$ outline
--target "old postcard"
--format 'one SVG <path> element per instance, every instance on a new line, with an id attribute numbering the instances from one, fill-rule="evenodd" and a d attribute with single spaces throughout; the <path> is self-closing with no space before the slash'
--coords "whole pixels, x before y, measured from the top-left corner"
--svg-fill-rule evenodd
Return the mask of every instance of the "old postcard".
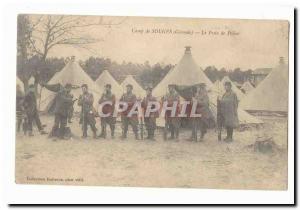
<path id="1" fill-rule="evenodd" d="M 16 136 L 15 179 L 17 184 L 73 185 L 104 186 L 194 188 L 230 189 L 287 190 L 288 176 L 288 129 L 289 22 L 285 20 L 207 19 L 192 18 L 87 16 L 20 14 L 18 18 L 17 35 L 16 114 Z"/>

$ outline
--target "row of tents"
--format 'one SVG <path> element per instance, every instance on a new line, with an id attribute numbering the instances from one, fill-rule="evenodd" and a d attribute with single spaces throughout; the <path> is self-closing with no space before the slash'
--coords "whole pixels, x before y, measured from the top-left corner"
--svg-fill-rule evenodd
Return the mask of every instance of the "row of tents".
<path id="1" fill-rule="evenodd" d="M 255 89 L 250 83 L 245 83 L 240 89 L 233 84 L 233 89 L 236 93 L 240 102 L 238 113 L 241 124 L 249 124 L 262 123 L 262 121 L 246 112 L 251 110 L 260 111 L 287 112 L 288 100 L 288 65 L 280 63 Z M 192 56 L 190 47 L 186 47 L 185 51 L 183 56 L 176 66 L 163 78 L 153 90 L 153 95 L 159 98 L 166 94 L 169 84 L 184 85 L 193 85 L 201 83 L 206 83 L 211 103 L 211 109 L 216 114 L 216 105 L 217 97 L 224 93 L 224 88 L 223 86 L 226 81 L 231 81 L 229 77 L 225 77 L 220 81 L 213 83 L 210 80 L 196 63 Z M 103 71 L 97 80 L 93 81 L 83 70 L 75 60 L 71 60 L 61 71 L 55 74 L 49 82 L 49 84 L 59 83 L 64 84 L 69 83 L 80 86 L 87 83 L 91 92 L 94 94 L 95 102 L 99 99 L 104 90 L 105 84 L 110 83 L 114 94 L 119 98 L 124 93 L 126 84 L 133 85 L 135 94 L 141 98 L 145 96 L 145 91 L 131 75 L 127 76 L 124 81 L 120 84 L 115 80 L 107 70 Z M 44 88 L 40 88 L 40 101 L 38 102 L 40 111 L 47 111 L 56 94 Z M 78 98 L 81 93 L 81 88 L 73 90 L 74 98 Z M 79 107 L 75 106 L 75 111 L 79 112 Z M 18 77 L 16 82 L 22 84 Z"/>

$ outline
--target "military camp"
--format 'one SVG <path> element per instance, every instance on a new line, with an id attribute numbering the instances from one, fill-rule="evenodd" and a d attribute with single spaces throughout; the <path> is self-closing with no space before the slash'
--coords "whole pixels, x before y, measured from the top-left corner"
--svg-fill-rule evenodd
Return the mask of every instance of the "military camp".
<path id="1" fill-rule="evenodd" d="M 288 125 L 289 106 L 289 59 L 287 38 L 289 26 L 287 22 L 248 20 L 219 20 L 179 18 L 84 16 L 60 15 L 18 15 L 18 27 L 22 29 L 18 35 L 16 82 L 16 183 L 27 184 L 58 184 L 100 186 L 145 187 L 274 190 L 287 190 Z M 77 178 L 84 181 L 40 181 L 28 180 L 27 177 L 66 177 Z M 212 30 L 220 30 L 220 33 L 205 34 L 202 27 Z M 229 28 L 241 32 L 220 34 Z M 28 30 L 33 30 L 28 34 L 22 34 Z M 270 49 L 273 53 L 266 53 L 266 49 Z M 153 27 L 158 28 L 151 33 Z"/>

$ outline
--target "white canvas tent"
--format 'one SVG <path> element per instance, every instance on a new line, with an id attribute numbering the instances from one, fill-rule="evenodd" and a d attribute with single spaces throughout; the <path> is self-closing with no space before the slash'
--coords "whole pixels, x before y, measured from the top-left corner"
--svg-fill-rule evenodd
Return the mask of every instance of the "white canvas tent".
<path id="1" fill-rule="evenodd" d="M 192 85 L 200 83 L 206 83 L 207 88 L 210 89 L 213 85 L 213 84 L 204 73 L 202 69 L 196 64 L 191 54 L 191 52 L 190 47 L 186 47 L 185 53 L 179 62 L 162 80 L 153 90 L 153 95 L 159 97 L 157 96 L 161 96 L 165 95 L 168 89 L 168 85 L 170 84 L 183 85 Z"/>
<path id="2" fill-rule="evenodd" d="M 169 84 L 184 85 L 193 85 L 201 83 L 206 83 L 207 89 L 209 93 L 210 102 L 210 107 L 214 115 L 216 116 L 217 109 L 216 106 L 217 101 L 217 97 L 222 95 L 220 91 L 216 91 L 216 88 L 214 88 L 213 84 L 208 78 L 202 70 L 195 62 L 192 56 L 191 52 L 190 47 L 186 47 L 185 53 L 182 58 L 174 69 L 169 72 L 161 82 L 157 85 L 153 91 L 153 95 L 157 97 L 163 96 L 166 92 L 167 88 Z M 240 108 L 238 110 L 239 119 L 241 124 L 252 124 L 263 123 L 263 122 Z M 158 121 L 158 126 L 163 126 L 164 122 L 160 118 Z"/>
<path id="3" fill-rule="evenodd" d="M 241 105 L 245 110 L 262 111 L 273 111 L 288 112 L 288 65 L 284 64 L 283 58 L 281 58 L 280 64 L 274 69 L 272 71 L 262 82 L 241 101 Z"/>
<path id="4" fill-rule="evenodd" d="M 242 90 L 246 93 L 244 94 L 247 94 L 253 90 L 254 88 L 254 86 L 248 81 L 247 81 L 242 85 L 241 90 Z"/>
<path id="5" fill-rule="evenodd" d="M 225 76 L 221 81 L 215 84 L 214 85 L 213 87 L 214 91 L 218 92 L 219 95 L 223 95 L 225 92 L 224 86 L 225 82 L 231 82 L 232 86 L 232 90 L 236 93 L 237 96 L 240 101 L 244 98 L 245 94 L 233 83 L 235 82 L 232 82 L 228 76 Z"/>
<path id="6" fill-rule="evenodd" d="M 100 96 L 100 92 L 99 88 L 96 84 L 83 70 L 80 66 L 75 60 L 70 60 L 65 66 L 62 70 L 54 75 L 48 83 L 49 84 L 55 84 L 59 83 L 63 85 L 67 84 L 65 83 L 70 83 L 79 87 L 83 84 L 87 84 L 90 92 L 93 94 L 94 98 L 94 104 L 95 108 Z M 40 111 L 48 111 L 50 105 L 56 94 L 56 93 L 53 92 L 46 89 L 47 88 L 42 88 L 41 93 L 40 107 Z M 74 100 L 79 98 L 79 97 L 82 93 L 81 87 L 80 88 L 74 89 L 70 92 L 74 95 Z M 75 102 L 74 107 L 74 111 L 76 112 L 80 112 L 81 108 L 81 107 L 76 104 Z"/>
<path id="7" fill-rule="evenodd" d="M 104 70 L 101 74 L 96 81 L 97 86 L 98 86 L 101 93 L 101 94 L 103 93 L 105 89 L 105 85 L 107 84 L 111 84 L 112 89 L 112 93 L 115 94 L 116 98 L 119 99 L 123 93 L 123 89 L 122 88 L 119 84 L 112 76 L 107 70 Z"/>
<path id="8" fill-rule="evenodd" d="M 132 75 L 128 75 L 125 79 L 121 84 L 121 85 L 124 91 L 125 89 L 126 91 L 126 85 L 131 84 L 133 87 L 133 92 L 137 97 L 142 99 L 143 98 L 145 97 L 146 93 L 146 92 L 137 82 Z"/>

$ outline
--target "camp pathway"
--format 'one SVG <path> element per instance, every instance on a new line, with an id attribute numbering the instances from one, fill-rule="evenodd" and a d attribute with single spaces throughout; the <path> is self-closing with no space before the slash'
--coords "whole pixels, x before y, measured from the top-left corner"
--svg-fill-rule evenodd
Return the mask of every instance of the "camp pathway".
<path id="1" fill-rule="evenodd" d="M 163 141 L 160 134 L 155 142 L 145 140 L 141 141 L 130 139 L 125 141 L 118 138 L 105 140 L 101 139 L 95 140 L 90 138 L 86 140 L 79 138 L 68 140 L 60 140 L 54 141 L 38 134 L 32 138 L 25 137 L 17 133 L 16 148 L 16 183 L 25 183 L 54 184 L 85 185 L 112 186 L 166 187 L 205 188 L 252 189 L 287 189 L 287 154 L 286 149 L 287 145 L 285 132 L 286 120 L 269 119 L 261 129 L 253 129 L 235 133 L 235 142 L 230 144 L 217 142 L 214 130 L 209 131 L 203 143 L 195 143 L 186 141 L 190 136 L 190 132 L 184 131 L 179 142 Z M 264 136 L 266 132 L 273 137 L 275 142 L 284 150 L 273 154 L 265 154 L 257 153 L 245 147 L 253 142 L 255 138 Z M 76 135 L 80 136 L 80 128 L 76 119 L 73 123 L 71 128 Z M 52 117 L 42 116 L 42 121 L 48 125 L 53 121 Z M 31 181 L 27 178 L 49 178 L 51 181 Z M 74 179 L 70 181 L 64 179 Z"/>

